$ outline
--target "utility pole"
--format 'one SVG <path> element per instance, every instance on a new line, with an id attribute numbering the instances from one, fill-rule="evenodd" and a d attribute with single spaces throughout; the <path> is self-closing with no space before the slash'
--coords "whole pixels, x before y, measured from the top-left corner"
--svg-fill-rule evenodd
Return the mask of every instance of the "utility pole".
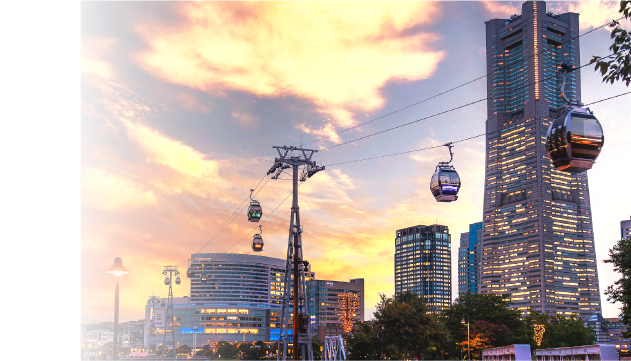
<path id="1" fill-rule="evenodd" d="M 298 201 L 298 179 L 303 182 L 318 172 L 325 169 L 325 167 L 316 165 L 316 162 L 311 160 L 312 156 L 318 150 L 304 149 L 300 147 L 274 146 L 279 155 L 274 164 L 266 174 L 274 174 L 271 179 L 278 179 L 283 170 L 292 168 L 293 172 L 293 197 L 291 211 L 287 257 L 285 273 L 283 301 L 281 312 L 281 327 L 278 346 L 277 360 L 286 360 L 288 342 L 290 337 L 288 333 L 290 284 L 291 276 L 293 272 L 293 331 L 291 336 L 293 345 L 293 360 L 298 360 L 298 344 L 304 344 L 307 349 L 307 356 L 303 346 L 301 354 L 302 360 L 313 360 L 313 354 L 311 343 L 311 334 L 309 322 L 309 314 L 306 302 L 306 291 L 305 272 L 308 268 L 308 262 L 304 260 L 302 248 L 302 227 L 300 220 Z M 304 166 L 303 172 L 299 175 L 300 166 Z M 293 155 L 295 151 L 298 155 Z"/>

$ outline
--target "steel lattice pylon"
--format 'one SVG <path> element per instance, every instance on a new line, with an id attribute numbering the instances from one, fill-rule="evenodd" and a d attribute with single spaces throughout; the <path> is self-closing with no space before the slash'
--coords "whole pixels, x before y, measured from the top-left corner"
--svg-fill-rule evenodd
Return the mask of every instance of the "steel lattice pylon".
<path id="1" fill-rule="evenodd" d="M 343 339 L 340 334 L 336 336 L 326 336 L 325 338 L 324 351 L 322 356 L 322 360 L 331 361 L 346 360 L 346 356 Z"/>
<path id="2" fill-rule="evenodd" d="M 284 169 L 293 169 L 293 197 L 290 221 L 288 247 L 287 252 L 279 339 L 278 344 L 277 360 L 286 360 L 288 344 L 293 343 L 293 359 L 297 361 L 298 345 L 301 344 L 307 347 L 301 347 L 301 360 L 313 360 L 313 354 L 311 342 L 311 331 L 309 325 L 309 315 L 306 303 L 307 299 L 305 276 L 308 264 L 303 258 L 302 243 L 302 227 L 300 223 L 300 218 L 298 202 L 298 179 L 303 182 L 319 171 L 324 170 L 324 166 L 317 166 L 315 161 L 311 161 L 311 157 L 317 150 L 283 146 L 284 147 L 274 147 L 278 152 L 280 157 L 275 159 L 274 164 L 267 174 L 274 174 L 271 179 L 277 179 Z M 290 313 L 290 304 L 292 305 L 293 317 L 293 330 L 290 337 L 288 328 Z M 299 178 L 299 166 L 305 167 Z M 292 156 L 294 151 L 298 152 L 298 156 Z M 293 302 L 290 302 L 290 296 L 293 296 Z M 290 286 L 293 276 L 293 287 Z"/>
<path id="3" fill-rule="evenodd" d="M 177 276 L 179 275 L 178 266 L 166 265 L 168 266 L 164 266 L 163 275 L 169 275 L 165 279 L 165 284 L 168 278 L 168 287 L 169 285 L 168 293 L 167 310 L 165 316 L 165 327 L 163 339 L 162 360 L 164 360 L 166 347 L 166 337 L 167 331 L 170 327 L 172 336 L 173 354 L 173 360 L 176 360 L 177 350 L 175 339 L 175 334 L 174 330 L 175 322 L 173 314 L 173 294 L 172 290 L 173 280 L 173 272 Z M 170 317 L 168 316 L 170 311 Z"/>

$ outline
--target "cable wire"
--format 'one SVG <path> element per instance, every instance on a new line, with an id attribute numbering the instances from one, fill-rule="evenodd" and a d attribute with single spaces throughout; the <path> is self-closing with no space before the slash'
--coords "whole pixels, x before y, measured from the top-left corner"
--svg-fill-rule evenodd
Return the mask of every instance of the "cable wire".
<path id="1" fill-rule="evenodd" d="M 322 151 L 330 150 L 330 149 L 350 143 L 368 138 L 384 133 L 400 128 L 428 119 L 460 109 L 480 102 L 492 98 L 490 97 L 486 97 L 472 102 L 437 113 L 412 121 L 393 127 L 357 138 L 348 141 L 333 145 L 329 147 L 322 149 Z M 510 89 L 511 92 L 523 88 L 528 87 L 537 83 L 542 83 L 546 81 L 557 77 L 558 74 L 536 81 L 517 87 Z M 580 69 L 587 66 L 591 65 L 591 63 L 587 63 L 575 69 L 576 70 Z M 602 58 L 604 59 L 612 56 L 615 54 L 611 54 Z"/>
<path id="2" fill-rule="evenodd" d="M 281 206 L 293 193 L 293 189 L 286 197 L 261 223 L 261 225 L 267 221 L 267 219 Z M 249 233 L 244 236 L 225 251 L 223 252 L 226 253 L 235 246 L 248 236 L 258 228 L 258 226 L 254 228 L 249 232 Z M 299 186 L 302 184 L 300 182 Z"/>
<path id="3" fill-rule="evenodd" d="M 411 153 L 439 148 L 443 147 L 444 145 L 435 146 L 406 151 L 384 155 L 366 158 L 343 162 L 328 164 L 327 167 L 333 167 L 335 166 L 353 163 L 394 156 Z M 477 135 L 451 142 L 453 144 L 464 142 L 473 139 L 487 135 L 491 135 L 502 131 L 502 128 L 493 132 L 485 133 Z M 584 105 L 585 106 L 602 102 L 616 98 L 627 94 L 631 94 L 631 92 L 626 92 L 617 95 L 595 101 Z"/>
<path id="4" fill-rule="evenodd" d="M 535 56 L 537 56 L 550 51 L 549 49 L 545 49 L 533 54 L 523 59 L 517 60 L 511 63 L 505 64 L 504 66 L 483 75 L 474 79 L 422 100 L 399 109 L 370 120 L 361 123 L 355 126 L 344 129 L 337 133 L 338 135 L 345 132 L 362 126 L 375 121 L 397 113 L 433 99 L 450 92 L 485 78 L 495 73 L 506 69 L 521 62 L 522 63 Z M 575 40 L 583 36 L 591 33 L 604 27 L 612 24 L 612 22 L 608 22 L 602 25 L 577 36 L 573 37 L 561 43 L 562 45 Z M 311 141 L 303 144 L 306 145 L 323 139 L 327 136 L 321 136 Z M 624 15 L 614 21 L 619 21 L 625 19 Z"/>

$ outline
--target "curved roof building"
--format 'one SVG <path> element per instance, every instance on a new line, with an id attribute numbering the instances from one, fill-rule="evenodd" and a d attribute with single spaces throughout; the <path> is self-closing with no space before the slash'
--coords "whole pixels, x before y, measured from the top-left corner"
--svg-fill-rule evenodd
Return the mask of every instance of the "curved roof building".
<path id="1" fill-rule="evenodd" d="M 274 305 L 280 305 L 283 290 L 282 285 L 285 272 L 285 260 L 263 256 L 243 254 L 209 253 L 192 254 L 191 265 L 195 275 L 191 279 L 190 302 L 194 304 L 218 303 L 228 305 L 264 305 L 268 307 Z"/>
<path id="2" fill-rule="evenodd" d="M 147 304 L 145 311 L 146 326 L 145 346 L 150 350 L 155 350 L 164 342 L 168 348 L 172 347 L 171 326 L 175 335 L 176 346 L 196 344 L 197 348 L 201 348 L 205 344 L 215 345 L 217 341 L 240 342 L 253 342 L 257 341 L 272 342 L 277 341 L 279 336 L 280 316 L 286 260 L 256 255 L 217 253 L 201 253 L 191 255 L 191 265 L 193 272 L 191 279 L 190 297 L 173 298 L 173 322 L 167 313 L 167 299 L 160 299 L 157 304 Z M 314 274 L 310 271 L 306 280 L 313 279 Z M 166 319 L 166 324 L 160 323 L 159 319 Z"/>

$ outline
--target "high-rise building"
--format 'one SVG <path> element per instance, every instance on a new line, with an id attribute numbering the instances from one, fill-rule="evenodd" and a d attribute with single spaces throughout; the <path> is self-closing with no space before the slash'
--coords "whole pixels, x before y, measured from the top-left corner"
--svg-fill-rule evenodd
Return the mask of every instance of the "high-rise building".
<path id="1" fill-rule="evenodd" d="M 309 313 L 311 318 L 310 325 L 312 328 L 312 335 L 319 337 L 323 342 L 326 336 L 334 336 L 344 334 L 340 320 L 340 309 L 338 295 L 345 293 L 352 293 L 357 294 L 358 302 L 358 306 L 355 312 L 354 323 L 364 321 L 364 278 L 352 279 L 348 282 L 324 280 L 311 280 L 306 282 L 307 289 Z"/>
<path id="2" fill-rule="evenodd" d="M 451 238 L 447 226 L 437 225 L 426 226 L 418 225 L 396 231 L 395 246 L 395 293 L 413 292 L 424 298 L 430 311 L 437 312 L 451 305 L 451 253 L 450 246 Z"/>
<path id="3" fill-rule="evenodd" d="M 624 220 L 620 222 L 621 234 L 621 239 L 631 238 L 631 220 Z"/>
<path id="4" fill-rule="evenodd" d="M 460 246 L 458 252 L 458 291 L 459 295 L 469 292 L 472 293 L 478 293 L 479 255 L 479 243 L 482 237 L 482 222 L 478 222 L 469 225 L 469 232 L 461 233 Z"/>
<path id="5" fill-rule="evenodd" d="M 580 66 L 579 31 L 579 13 L 554 14 L 546 10 L 546 3 L 542 1 L 529 1 L 522 4 L 522 12 L 507 19 L 494 19 L 486 22 L 488 115 L 486 126 L 486 168 L 480 289 L 481 293 L 509 294 L 515 308 L 525 313 L 528 309 L 559 315 L 576 314 L 586 319 L 601 309 L 587 173 L 567 173 L 556 170 L 552 165 L 545 148 L 546 134 L 550 123 L 561 109 L 563 103 L 559 96 L 561 78 L 557 72 L 563 62 L 571 66 Z M 565 91 L 569 98 L 581 100 L 580 71 L 573 71 L 567 77 Z"/>

